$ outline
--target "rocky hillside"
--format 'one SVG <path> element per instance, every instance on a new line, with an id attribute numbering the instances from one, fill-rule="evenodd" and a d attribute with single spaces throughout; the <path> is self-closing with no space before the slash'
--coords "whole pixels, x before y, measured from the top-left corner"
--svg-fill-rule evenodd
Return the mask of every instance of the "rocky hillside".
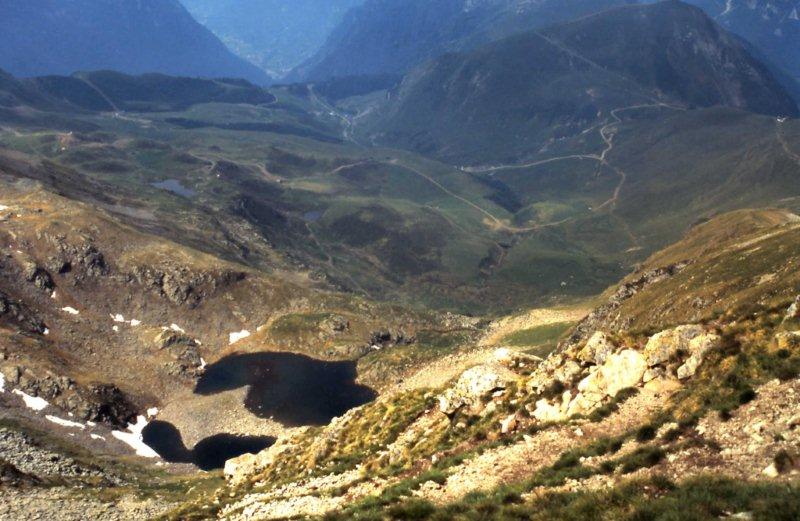
<path id="1" fill-rule="evenodd" d="M 0 202 L 0 247 L 3 253 L 0 269 L 0 371 L 4 400 L 17 411 L 45 411 L 33 418 L 43 422 L 45 414 L 69 419 L 66 426 L 97 424 L 97 436 L 106 436 L 102 429 L 124 430 L 151 409 L 163 410 L 158 419 L 175 422 L 190 443 L 218 434 L 277 434 L 283 427 L 270 421 L 254 426 L 258 419 L 244 408 L 242 396 L 213 392 L 196 394 L 198 380 L 209 366 L 229 355 L 259 352 L 290 352 L 353 365 L 361 359 L 360 382 L 380 390 L 388 376 L 425 359 L 412 354 L 452 330 L 460 335 L 472 327 L 469 320 L 410 311 L 334 292 L 300 272 L 276 271 L 267 273 L 231 263 L 120 223 L 110 214 L 55 195 L 28 181 L 3 178 Z M 221 406 L 227 411 L 224 417 L 211 413 Z"/>
<path id="2" fill-rule="evenodd" d="M 569 518 L 576 515 L 604 518 L 651 513 L 701 519 L 732 515 L 771 519 L 776 511 L 791 518 L 799 512 L 798 495 L 797 411 L 800 406 L 800 283 L 791 267 L 800 257 L 800 217 L 783 211 L 764 210 L 725 215 L 695 228 L 683 241 L 653 256 L 640 270 L 609 291 L 607 302 L 591 314 L 545 359 L 503 347 L 441 388 L 407 388 L 347 413 L 327 427 L 303 430 L 281 439 L 266 452 L 229 461 L 226 467 L 227 487 L 202 503 L 184 506 L 179 517 L 209 509 L 222 519 L 275 519 L 297 516 L 331 519 L 504 519 L 510 516 L 531 519 Z"/>
<path id="3" fill-rule="evenodd" d="M 702 8 L 716 21 L 730 31 L 741 36 L 755 45 L 773 62 L 783 68 L 795 78 L 800 80 L 800 54 L 797 43 L 800 38 L 800 3 L 796 0 L 763 0 L 751 1 L 731 0 L 727 1 L 717 0 L 689 0 L 689 2 Z"/>
<path id="4" fill-rule="evenodd" d="M 134 74 L 155 72 L 192 77 L 225 77 L 244 78 L 260 83 L 268 82 L 268 76 L 262 70 L 231 53 L 219 39 L 195 20 L 177 0 L 145 0 L 134 2 L 122 0 L 83 0 L 65 3 L 55 0 L 34 0 L 23 2 L 5 2 L 0 8 L 0 66 L 16 76 L 68 75 L 77 71 L 98 70 L 113 70 Z"/>
<path id="5" fill-rule="evenodd" d="M 652 5 L 621 7 L 565 24 L 509 38 L 464 54 L 446 55 L 412 71 L 393 95 L 384 110 L 372 114 L 371 137 L 383 143 L 391 143 L 459 162 L 478 157 L 504 160 L 527 151 L 537 151 L 549 143 L 580 135 L 613 110 L 625 107 L 668 105 L 691 107 L 727 106 L 771 115 L 790 116 L 799 112 L 793 99 L 764 65 L 751 56 L 738 41 L 717 26 L 698 9 L 679 2 L 664 2 Z"/>

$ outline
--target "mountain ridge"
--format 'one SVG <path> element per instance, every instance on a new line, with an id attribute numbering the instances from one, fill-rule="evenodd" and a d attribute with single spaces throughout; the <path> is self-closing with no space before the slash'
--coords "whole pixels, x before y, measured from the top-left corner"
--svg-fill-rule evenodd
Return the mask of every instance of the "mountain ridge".
<path id="1" fill-rule="evenodd" d="M 204 77 L 243 77 L 259 83 L 269 82 L 268 76 L 253 65 L 235 56 L 209 30 L 197 23 L 177 0 L 142 0 L 135 2 L 119 0 L 79 0 L 67 3 L 50 0 L 32 0 L 28 2 L 7 2 L 0 6 L 0 66 L 16 76 L 68 75 L 80 70 L 98 70 L 113 69 L 134 74 L 158 72 L 176 75 Z"/>

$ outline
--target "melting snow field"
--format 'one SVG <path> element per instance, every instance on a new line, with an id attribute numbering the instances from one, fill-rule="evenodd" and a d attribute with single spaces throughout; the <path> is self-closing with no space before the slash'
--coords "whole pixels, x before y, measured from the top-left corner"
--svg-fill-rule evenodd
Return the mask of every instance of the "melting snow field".
<path id="1" fill-rule="evenodd" d="M 74 308 L 70 307 L 66 307 L 62 308 L 62 312 L 63 311 L 70 314 L 74 315 L 78 315 L 80 312 Z"/>
<path id="2" fill-rule="evenodd" d="M 229 342 L 231 345 L 241 340 L 250 336 L 252 336 L 250 332 L 246 330 L 242 330 L 242 331 L 235 333 L 230 333 L 229 336 Z"/>
<path id="3" fill-rule="evenodd" d="M 19 390 L 15 389 L 11 393 L 21 396 L 26 406 L 27 407 L 35 411 L 41 411 L 48 407 L 49 403 L 45 400 L 41 398 L 31 396 Z"/>
<path id="4" fill-rule="evenodd" d="M 138 416 L 136 424 L 129 424 L 128 428 L 128 432 L 118 431 L 112 431 L 112 436 L 132 447 L 138 456 L 149 458 L 159 458 L 158 454 L 143 442 L 142 432 L 149 422 L 144 416 Z"/>
<path id="5" fill-rule="evenodd" d="M 85 425 L 67 420 L 54 416 L 50 415 L 46 415 L 45 418 L 49 421 L 56 424 L 66 427 L 73 428 L 78 428 L 82 430 L 85 429 Z"/>
<path id="6" fill-rule="evenodd" d="M 112 320 L 117 323 L 124 323 L 129 324 L 134 327 L 139 326 L 142 322 L 136 319 L 126 320 L 123 314 L 109 314 Z M 176 326 L 173 324 L 174 327 L 178 327 Z"/>

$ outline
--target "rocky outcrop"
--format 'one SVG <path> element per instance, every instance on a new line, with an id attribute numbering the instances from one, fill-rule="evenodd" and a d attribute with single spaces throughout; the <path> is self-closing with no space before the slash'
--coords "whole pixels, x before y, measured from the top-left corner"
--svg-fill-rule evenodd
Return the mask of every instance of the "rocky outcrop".
<path id="1" fill-rule="evenodd" d="M 686 325 L 663 331 L 653 336 L 649 339 L 645 348 L 644 353 L 648 366 L 653 367 L 653 366 L 665 364 L 676 357 L 681 353 L 689 352 L 689 343 L 704 332 L 703 327 L 698 325 Z"/>
<path id="2" fill-rule="evenodd" d="M 604 364 L 600 366 L 578 384 L 577 388 L 582 394 L 598 396 L 599 401 L 606 397 L 615 397 L 623 389 L 637 386 L 641 381 L 647 366 L 644 356 L 636 350 L 627 349 L 615 354 L 610 355 Z"/>
<path id="3" fill-rule="evenodd" d="M 582 350 L 578 354 L 578 359 L 585 363 L 596 365 L 600 365 L 604 363 L 609 356 L 617 349 L 614 344 L 605 333 L 601 331 L 596 331 L 590 338 Z"/>
<path id="4" fill-rule="evenodd" d="M 130 280 L 154 291 L 174 304 L 195 307 L 207 296 L 222 288 L 227 287 L 234 283 L 245 279 L 246 273 L 226 270 L 218 272 L 196 272 L 185 266 L 169 266 L 159 269 L 141 266 L 135 266 L 130 273 Z"/>
<path id="5" fill-rule="evenodd" d="M 43 268 L 37 265 L 35 261 L 31 260 L 27 260 L 23 263 L 22 268 L 23 276 L 27 282 L 33 283 L 36 288 L 43 291 L 51 291 L 54 287 L 54 283 L 50 274 Z"/>
<path id="6" fill-rule="evenodd" d="M 69 273 L 78 280 L 91 277 L 99 277 L 109 274 L 109 269 L 104 256 L 88 239 L 80 244 L 69 244 L 64 237 L 45 234 L 41 237 L 53 246 L 57 252 L 47 258 L 45 265 L 46 269 L 55 274 L 64 274 Z"/>
<path id="7" fill-rule="evenodd" d="M 17 365 L 7 365 L 1 369 L 7 385 L 16 388 L 32 396 L 43 398 L 51 404 L 75 415 L 76 419 L 101 423 L 118 428 L 124 428 L 136 418 L 137 408 L 119 388 L 110 384 L 94 384 L 79 386 L 69 377 L 48 372 L 36 373 L 26 367 Z"/>
<path id="8" fill-rule="evenodd" d="M 165 329 L 154 338 L 154 345 L 160 350 L 167 350 L 175 361 L 168 364 L 168 372 L 173 375 L 185 378 L 195 378 L 200 376 L 203 371 L 203 361 L 200 355 L 199 348 L 199 343 L 194 339 L 183 332 L 170 329 Z"/>
<path id="9" fill-rule="evenodd" d="M 163 330 L 155 337 L 154 342 L 155 346 L 160 350 L 171 348 L 177 346 L 184 346 L 195 347 L 198 345 L 195 339 L 182 332 L 167 328 Z"/>
<path id="10" fill-rule="evenodd" d="M 622 390 L 640 385 L 647 367 L 644 356 L 636 350 L 627 349 L 607 356 L 603 364 L 592 368 L 587 376 L 580 380 L 574 390 L 566 389 L 555 401 L 545 398 L 538 400 L 532 413 L 535 419 L 545 422 L 560 421 L 574 415 L 589 413 L 604 403 L 607 399 L 615 397 Z"/>
<path id="11" fill-rule="evenodd" d="M 621 331 L 627 328 L 628 324 L 620 323 L 614 312 L 625 302 L 638 293 L 650 286 L 671 278 L 688 266 L 690 262 L 682 262 L 647 271 L 630 281 L 623 283 L 604 305 L 597 308 L 578 324 L 569 338 L 562 344 L 561 348 L 575 347 L 586 340 L 597 331 L 604 330 L 616 330 Z"/>
<path id="12" fill-rule="evenodd" d="M 438 397 L 439 410 L 447 416 L 452 416 L 462 409 L 477 413 L 482 409 L 484 399 L 489 398 L 494 392 L 506 389 L 510 382 L 491 366 L 481 365 L 465 371 L 459 378 L 454 386 L 448 389 Z"/>
<path id="13" fill-rule="evenodd" d="M 14 324 L 23 331 L 35 334 L 42 334 L 46 331 L 46 327 L 43 321 L 38 318 L 28 307 L 23 304 L 12 299 L 0 291 L 0 321 L 6 321 Z"/>
<path id="14" fill-rule="evenodd" d="M 680 379 L 686 379 L 694 375 L 709 351 L 721 344 L 721 338 L 716 334 L 707 332 L 701 325 L 686 325 L 663 331 L 653 336 L 649 340 L 645 348 L 644 353 L 647 363 L 650 368 L 660 367 L 666 369 L 668 373 L 672 373 Z"/>
<path id="15" fill-rule="evenodd" d="M 401 330 L 394 330 L 390 329 L 388 330 L 376 331 L 372 333 L 369 342 L 370 349 L 381 349 L 404 345 L 409 345 L 414 343 L 416 339 L 413 335 L 409 335 L 405 332 Z"/>

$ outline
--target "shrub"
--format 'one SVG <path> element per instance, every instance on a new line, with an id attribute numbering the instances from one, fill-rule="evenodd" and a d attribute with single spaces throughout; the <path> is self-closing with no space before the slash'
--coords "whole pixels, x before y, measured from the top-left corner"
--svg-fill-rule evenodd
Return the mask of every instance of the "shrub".
<path id="1" fill-rule="evenodd" d="M 656 437 L 657 430 L 654 426 L 650 425 L 645 425 L 638 429 L 635 437 L 638 442 L 644 442 L 652 440 Z"/>

